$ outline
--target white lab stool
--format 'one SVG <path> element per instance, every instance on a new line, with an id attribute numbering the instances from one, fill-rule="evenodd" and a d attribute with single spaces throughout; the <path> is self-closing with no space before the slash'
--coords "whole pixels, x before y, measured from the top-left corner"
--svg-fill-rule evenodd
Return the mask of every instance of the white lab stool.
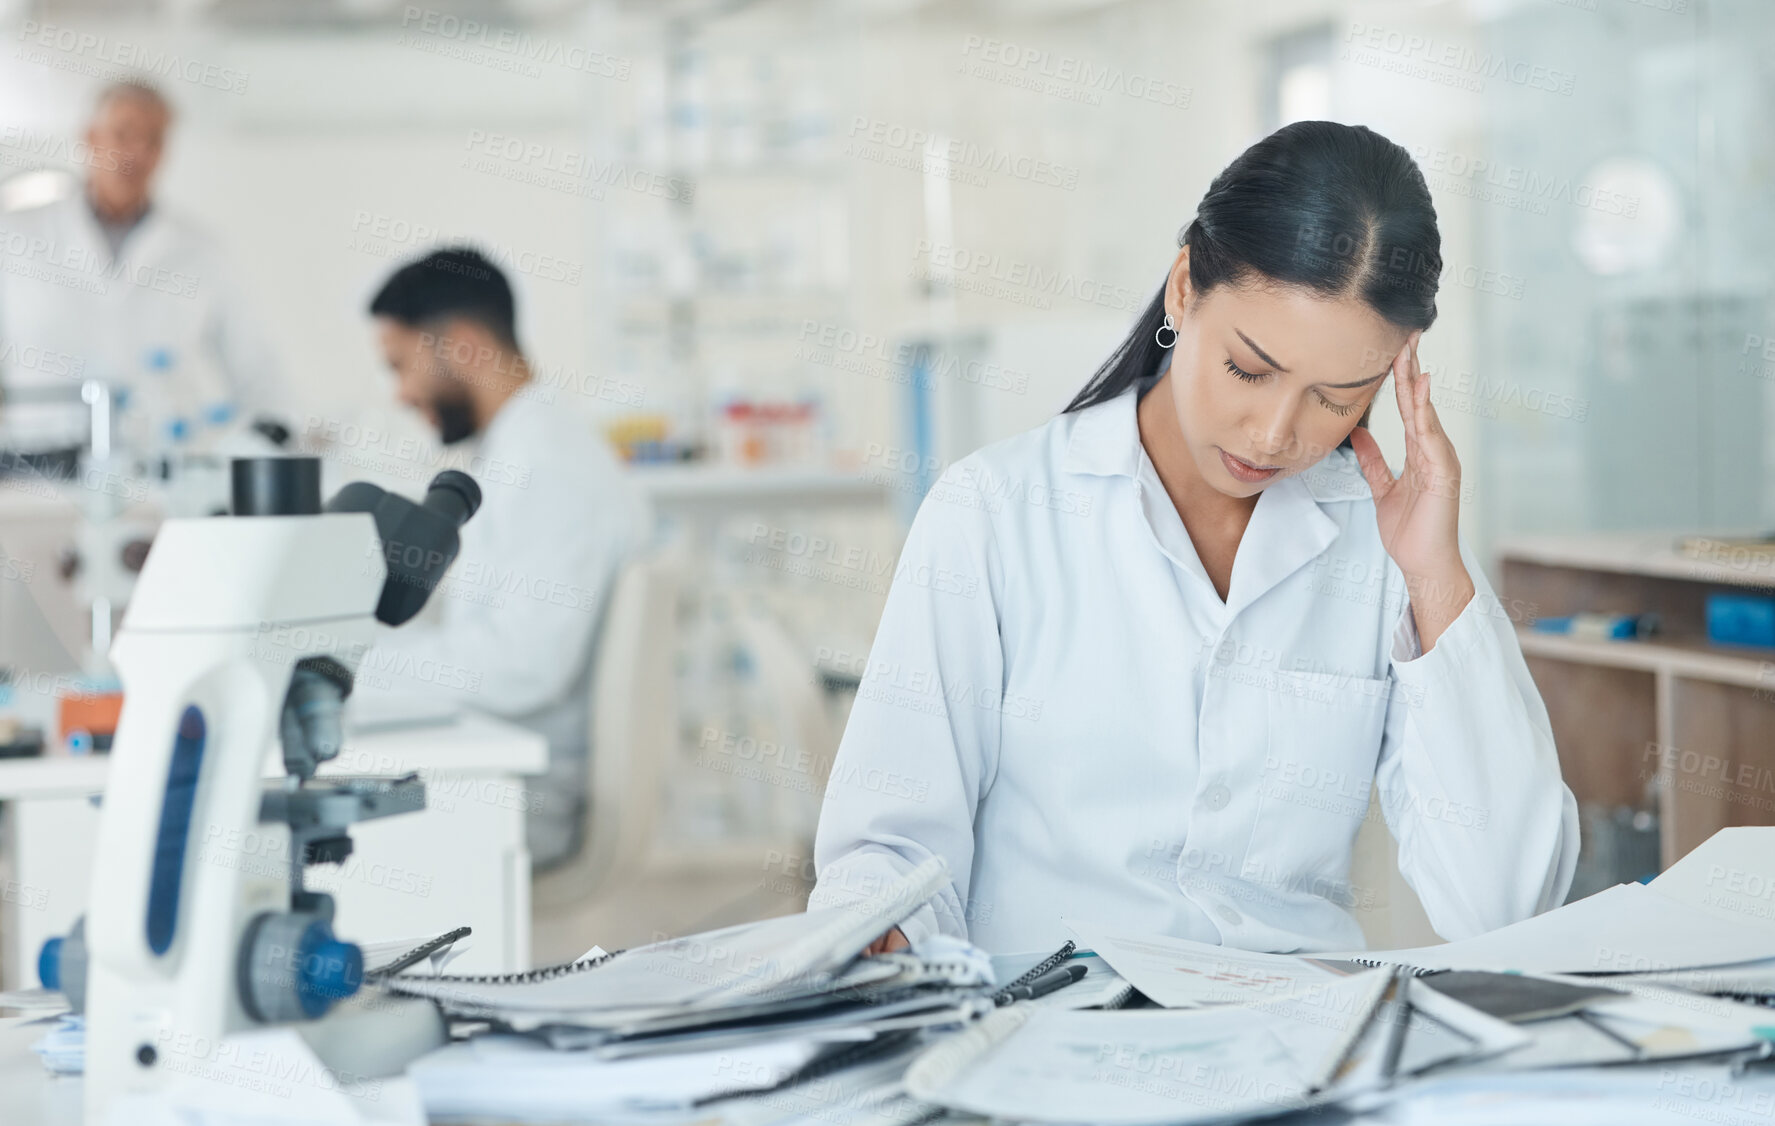
<path id="1" fill-rule="evenodd" d="M 585 840 L 573 859 L 533 879 L 533 907 L 540 913 L 582 907 L 609 887 L 621 873 L 641 870 L 651 849 L 662 801 L 662 768 L 676 753 L 674 638 L 678 581 L 670 566 L 650 555 L 626 564 L 611 587 L 597 634 L 590 671 L 590 730 Z"/>
<path id="2" fill-rule="evenodd" d="M 766 857 L 807 852 L 807 841 L 741 841 L 726 849 L 661 840 L 665 788 L 680 762 L 676 651 L 680 570 L 661 552 L 626 564 L 613 584 L 594 646 L 589 694 L 591 715 L 585 838 L 580 850 L 564 864 L 533 876 L 533 954 L 537 965 L 572 959 L 595 943 L 611 949 L 803 908 L 805 889 L 781 890 L 766 869 Z M 780 645 L 768 653 L 766 688 L 780 709 L 821 725 L 820 730 L 795 730 L 806 746 L 822 747 L 828 738 L 810 670 L 796 682 Z M 769 637 L 748 638 L 761 653 Z"/>

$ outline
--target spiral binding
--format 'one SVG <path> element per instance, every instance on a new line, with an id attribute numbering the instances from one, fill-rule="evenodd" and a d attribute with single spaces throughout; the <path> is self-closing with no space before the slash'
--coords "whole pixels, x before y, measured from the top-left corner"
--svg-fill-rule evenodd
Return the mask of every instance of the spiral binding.
<path id="1" fill-rule="evenodd" d="M 1438 969 L 1412 966 L 1380 960 L 1357 957 L 1348 960 L 1366 967 L 1384 969 L 1402 968 L 1413 978 L 1443 972 Z"/>
<path id="2" fill-rule="evenodd" d="M 366 981 L 373 981 L 397 975 L 414 965 L 448 948 L 461 939 L 472 934 L 472 928 L 463 926 L 438 936 L 421 944 L 392 960 L 366 972 L 364 976 Z"/>
<path id="3" fill-rule="evenodd" d="M 1738 992 L 1726 992 L 1711 995 L 1717 997 L 1742 1003 L 1753 1004 L 1764 1007 L 1775 1007 L 1775 996 L 1765 992 L 1752 993 Z"/>
<path id="4" fill-rule="evenodd" d="M 995 999 L 1018 987 L 1032 983 L 1070 959 L 1076 949 L 1076 943 L 1068 939 L 1058 950 L 1006 985 L 994 994 Z"/>
<path id="5" fill-rule="evenodd" d="M 961 1030 L 934 1043 L 912 1062 L 901 1081 L 908 1095 L 929 1101 L 925 1094 L 943 1089 L 976 1060 L 1021 1028 L 1036 1010 L 1030 1005 L 1014 1004 L 993 1010 Z"/>
<path id="6" fill-rule="evenodd" d="M 550 980 L 596 967 L 625 952 L 618 950 L 597 956 L 535 969 L 510 973 L 465 975 L 461 974 L 400 974 L 390 980 L 397 981 L 407 980 L 467 984 L 525 984 Z"/>

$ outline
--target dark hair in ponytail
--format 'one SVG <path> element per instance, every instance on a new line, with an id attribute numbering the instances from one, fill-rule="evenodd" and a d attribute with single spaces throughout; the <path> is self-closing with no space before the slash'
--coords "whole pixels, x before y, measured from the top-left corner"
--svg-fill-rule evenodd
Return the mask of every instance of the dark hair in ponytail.
<path id="1" fill-rule="evenodd" d="M 1429 328 L 1436 316 L 1435 297 L 1442 264 L 1435 213 L 1423 175 L 1405 149 L 1365 127 L 1306 120 L 1283 127 L 1247 149 L 1214 179 L 1178 242 L 1190 248 L 1189 283 L 1198 298 L 1220 285 L 1250 282 L 1303 288 L 1327 297 L 1358 295 L 1387 322 L 1414 331 Z M 1070 412 L 1113 399 L 1157 370 L 1164 351 L 1154 338 L 1165 317 L 1163 284 L 1124 340 L 1065 409 Z"/>

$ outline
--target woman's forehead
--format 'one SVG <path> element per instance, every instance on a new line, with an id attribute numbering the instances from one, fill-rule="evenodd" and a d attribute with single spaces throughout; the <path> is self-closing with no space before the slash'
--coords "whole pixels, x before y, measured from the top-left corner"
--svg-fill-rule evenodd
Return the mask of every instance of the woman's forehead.
<path id="1" fill-rule="evenodd" d="M 1253 346 L 1288 372 L 1341 381 L 1366 378 L 1386 369 L 1408 335 L 1408 330 L 1389 323 L 1357 297 L 1326 297 L 1298 287 L 1250 284 L 1218 287 L 1203 297 L 1197 311 L 1204 326 L 1224 336 L 1220 344 Z"/>

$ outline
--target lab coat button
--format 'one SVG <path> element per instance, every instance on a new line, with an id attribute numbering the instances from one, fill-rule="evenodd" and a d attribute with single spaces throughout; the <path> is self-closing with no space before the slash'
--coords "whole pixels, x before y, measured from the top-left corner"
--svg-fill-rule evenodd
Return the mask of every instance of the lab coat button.
<path id="1" fill-rule="evenodd" d="M 1218 912 L 1222 919 L 1230 925 L 1239 925 L 1242 921 L 1242 915 L 1235 909 L 1229 905 L 1223 905 L 1218 908 Z"/>
<path id="2" fill-rule="evenodd" d="M 1204 793 L 1204 802 L 1210 810 L 1219 811 L 1226 807 L 1231 797 L 1230 791 L 1225 785 L 1217 784 L 1208 788 Z"/>

